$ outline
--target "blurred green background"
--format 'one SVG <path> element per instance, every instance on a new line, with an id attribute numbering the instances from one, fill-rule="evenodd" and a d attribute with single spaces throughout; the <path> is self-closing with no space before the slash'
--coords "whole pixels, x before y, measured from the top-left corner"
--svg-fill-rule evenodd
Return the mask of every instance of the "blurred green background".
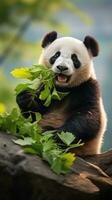
<path id="1" fill-rule="evenodd" d="M 16 67 L 26 66 L 30 66 L 38 63 L 38 59 L 41 51 L 40 42 L 43 35 L 47 32 L 52 30 L 56 30 L 59 34 L 59 36 L 73 36 L 82 40 L 83 40 L 86 35 L 91 35 L 97 38 L 99 42 L 100 46 L 100 53 L 99 57 L 94 60 L 96 73 L 100 83 L 102 91 L 103 99 L 108 118 L 108 124 L 107 131 L 105 135 L 103 147 L 103 151 L 107 150 L 112 147 L 112 108 L 112 101 L 111 103 L 112 95 L 111 87 L 112 83 L 112 68 L 111 64 L 112 60 L 112 28 L 111 24 L 112 18 L 112 0 L 45 0 L 1 0 L 0 3 L 0 112 L 7 111 L 11 110 L 15 105 L 16 107 L 14 89 L 17 83 L 17 80 L 10 76 L 10 70 Z"/>

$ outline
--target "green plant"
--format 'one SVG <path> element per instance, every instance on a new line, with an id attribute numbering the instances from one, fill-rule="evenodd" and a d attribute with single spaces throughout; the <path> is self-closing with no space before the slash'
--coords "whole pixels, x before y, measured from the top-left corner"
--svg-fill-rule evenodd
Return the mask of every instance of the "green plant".
<path id="1" fill-rule="evenodd" d="M 23 147 L 25 152 L 28 153 L 38 155 L 44 160 L 48 162 L 54 172 L 58 174 L 62 173 L 65 174 L 69 171 L 71 166 L 76 158 L 74 153 L 69 152 L 70 149 L 78 147 L 82 145 L 81 141 L 75 144 L 72 142 L 75 140 L 75 136 L 71 133 L 67 132 L 63 132 L 59 133 L 56 130 L 43 132 L 41 128 L 38 123 L 41 119 L 42 117 L 40 113 L 35 113 L 36 115 L 36 122 L 31 123 L 32 121 L 31 116 L 27 119 L 26 119 L 18 112 L 16 108 L 15 108 L 10 112 L 12 113 L 1 113 L 0 116 L 0 130 L 14 135 L 18 138 L 15 140 L 13 140 L 13 142 Z M 46 67 L 44 66 L 38 65 L 34 65 L 30 68 L 19 68 L 15 69 L 10 73 L 17 78 L 23 78 L 28 79 L 26 83 L 18 84 L 15 90 L 18 95 L 21 91 L 28 90 L 32 93 L 33 96 L 35 96 L 36 92 L 41 85 L 42 85 L 43 88 L 39 96 L 40 100 L 44 100 L 44 104 L 45 106 L 49 106 L 51 102 L 52 98 L 53 99 L 61 100 L 66 95 L 68 95 L 68 93 L 59 93 L 56 89 L 53 80 L 54 76 L 52 71 Z M 55 138 L 56 136 L 60 138 L 61 143 L 56 143 Z"/>
<path id="2" fill-rule="evenodd" d="M 44 86 L 43 87 L 43 89 L 40 94 L 39 98 L 44 101 L 44 104 L 47 108 L 50 104 L 52 99 L 55 99 L 60 100 L 65 97 L 68 93 L 64 93 L 56 91 L 56 89 L 53 81 L 54 75 L 52 71 L 45 66 L 39 65 L 33 65 L 32 67 L 28 68 L 29 67 L 24 68 L 20 68 L 14 69 L 11 73 L 14 77 L 19 78 L 28 79 L 29 81 L 25 82 L 27 83 L 17 85 L 16 89 L 16 94 L 20 93 L 21 91 L 28 90 L 32 93 L 33 96 L 35 96 L 35 94 L 40 85 Z"/>
<path id="3" fill-rule="evenodd" d="M 1 82 L 0 87 L 0 112 L 7 111 L 11 111 L 12 107 L 14 106 L 16 107 L 14 92 L 14 88 L 13 84 L 11 80 L 8 80 L 8 76 L 7 78 L 2 67 L 0 69 L 0 84 Z"/>
<path id="4" fill-rule="evenodd" d="M 70 148 L 75 148 L 83 145 L 80 140 L 77 144 L 72 143 L 75 139 L 75 137 L 72 133 L 66 132 L 57 133 L 56 131 L 50 131 L 42 132 L 42 130 L 37 123 L 41 118 L 40 114 L 37 113 L 36 118 L 37 116 L 37 121 L 33 123 L 31 123 L 31 118 L 26 119 L 20 114 L 16 108 L 15 108 L 10 112 L 12 113 L 1 113 L 0 116 L 0 130 L 16 136 L 18 138 L 14 140 L 13 141 L 13 142 L 23 147 L 25 153 L 33 154 L 34 155 L 39 155 L 43 160 L 47 161 L 51 168 L 56 174 L 61 174 L 59 173 L 65 174 L 69 172 L 71 167 L 73 163 L 76 158 L 74 153 L 69 152 Z M 63 143 L 56 143 L 55 138 L 56 134 L 57 135 Z"/>

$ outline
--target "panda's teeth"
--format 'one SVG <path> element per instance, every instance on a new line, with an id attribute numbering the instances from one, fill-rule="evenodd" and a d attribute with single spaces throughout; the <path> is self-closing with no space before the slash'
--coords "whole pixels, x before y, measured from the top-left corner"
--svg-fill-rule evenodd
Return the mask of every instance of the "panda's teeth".
<path id="1" fill-rule="evenodd" d="M 57 80 L 58 78 L 58 81 L 63 83 L 67 82 L 67 77 L 64 75 L 58 75 Z"/>

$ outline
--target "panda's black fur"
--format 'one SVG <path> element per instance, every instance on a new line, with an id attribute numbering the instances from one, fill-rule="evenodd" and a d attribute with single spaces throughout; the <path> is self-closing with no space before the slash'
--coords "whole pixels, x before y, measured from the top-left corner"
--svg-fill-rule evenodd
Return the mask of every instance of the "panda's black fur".
<path id="1" fill-rule="evenodd" d="M 73 84 L 65 87 L 58 84 L 56 84 L 57 90 L 61 92 L 70 92 L 64 99 L 60 101 L 56 100 L 52 100 L 50 107 L 45 107 L 39 98 L 39 93 L 40 95 L 41 89 L 37 93 L 35 99 L 33 99 L 31 94 L 27 91 L 20 93 L 17 97 L 17 102 L 24 116 L 27 117 L 31 114 L 34 121 L 35 119 L 34 112 L 40 112 L 44 118 L 40 121 L 40 125 L 46 130 L 53 129 L 57 129 L 58 132 L 65 131 L 71 132 L 76 135 L 77 142 L 80 138 L 84 144 L 83 146 L 74 150 L 76 154 L 81 155 L 88 155 L 95 154 L 100 152 L 101 145 L 101 141 L 105 130 L 106 125 L 106 118 L 104 110 L 102 112 L 101 103 L 101 96 L 99 86 L 97 80 L 90 76 L 88 79 L 83 81 L 79 84 L 74 86 Z M 84 45 L 85 45 L 87 49 L 91 50 L 91 54 L 94 56 L 97 56 L 99 50 L 97 42 L 91 37 L 87 36 L 84 41 Z M 42 42 L 42 47 L 44 48 L 55 40 L 57 36 L 57 32 L 51 32 L 45 36 Z M 80 68 L 80 62 L 75 54 L 72 54 L 71 56 L 72 62 L 73 60 L 74 67 L 78 68 L 78 65 Z M 60 50 L 53 55 L 49 58 L 49 62 L 51 66 L 60 55 Z M 104 122 L 105 126 L 102 130 L 102 123 Z M 75 65 L 76 61 L 77 65 Z"/>

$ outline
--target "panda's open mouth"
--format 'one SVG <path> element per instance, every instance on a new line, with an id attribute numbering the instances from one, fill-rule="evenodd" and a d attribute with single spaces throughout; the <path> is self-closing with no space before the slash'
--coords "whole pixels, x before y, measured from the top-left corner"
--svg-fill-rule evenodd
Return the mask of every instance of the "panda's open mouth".
<path id="1" fill-rule="evenodd" d="M 56 81 L 59 81 L 57 82 L 63 84 L 69 82 L 71 76 L 69 76 L 62 74 L 56 74 Z"/>

